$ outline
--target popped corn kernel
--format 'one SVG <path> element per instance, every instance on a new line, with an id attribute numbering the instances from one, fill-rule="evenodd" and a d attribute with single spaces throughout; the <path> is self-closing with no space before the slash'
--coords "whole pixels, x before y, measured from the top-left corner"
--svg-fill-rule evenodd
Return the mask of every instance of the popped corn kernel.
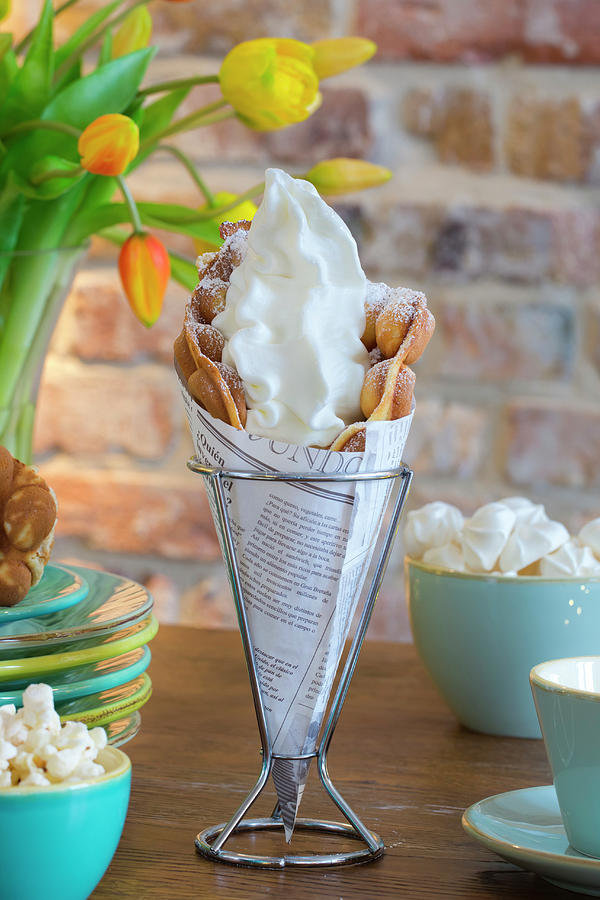
<path id="1" fill-rule="evenodd" d="M 60 783 L 74 784 L 104 774 L 104 768 L 96 759 L 98 752 L 106 746 L 107 738 L 104 729 L 96 727 L 90 731 L 84 723 L 69 721 L 63 726 L 54 708 L 52 688 L 44 684 L 32 684 L 23 692 L 23 707 L 17 711 L 13 703 L 0 707 L 0 788 L 8 788 L 16 786 L 43 786 Z"/>

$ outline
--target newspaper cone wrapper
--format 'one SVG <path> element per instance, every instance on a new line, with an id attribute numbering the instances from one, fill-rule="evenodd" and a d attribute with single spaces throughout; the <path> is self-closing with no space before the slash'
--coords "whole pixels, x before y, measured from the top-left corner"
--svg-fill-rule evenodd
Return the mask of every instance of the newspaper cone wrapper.
<path id="1" fill-rule="evenodd" d="M 376 545 L 392 486 L 391 481 L 309 483 L 230 481 L 224 485 L 242 584 L 242 590 L 273 753 L 292 756 L 314 752 L 337 668 Z M 250 434 L 213 418 L 195 403 L 180 378 L 182 394 L 197 456 L 207 466 L 246 471 L 334 474 L 386 470 L 400 465 L 413 414 L 395 421 L 370 423 L 367 428 L 365 453 L 348 453 L 295 445 Z M 309 767 L 309 760 L 274 759 L 272 773 L 288 843 L 290 842 Z M 220 540 L 218 512 L 209 491 L 209 500 Z"/>

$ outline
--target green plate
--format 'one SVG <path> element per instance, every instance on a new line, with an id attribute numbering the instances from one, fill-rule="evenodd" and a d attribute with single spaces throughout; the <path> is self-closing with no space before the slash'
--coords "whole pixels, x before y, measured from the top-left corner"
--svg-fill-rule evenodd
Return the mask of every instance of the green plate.
<path id="1" fill-rule="evenodd" d="M 144 673 L 126 684 L 88 696 L 55 704 L 55 707 L 63 722 L 69 720 L 83 722 L 90 727 L 104 725 L 121 718 L 141 708 L 150 698 L 152 691 L 152 683 L 150 677 Z"/>
<path id="2" fill-rule="evenodd" d="M 45 679 L 52 688 L 56 703 L 94 694 L 124 685 L 135 678 L 146 670 L 151 660 L 151 653 L 148 647 L 144 646 L 117 657 L 78 667 Z M 0 692 L 0 706 L 12 702 L 18 707 L 22 706 L 22 693 L 29 683 L 27 680 L 22 680 L 17 684 L 4 685 L 5 688 L 11 688 Z"/>
<path id="3" fill-rule="evenodd" d="M 86 581 L 89 586 L 89 591 L 86 597 L 71 608 L 39 618 L 32 617 L 0 626 L 0 659 L 47 654 L 49 647 L 60 647 L 61 651 L 76 648 L 73 642 L 96 638 L 138 621 L 149 614 L 153 605 L 152 596 L 144 587 L 129 579 L 109 573 L 80 567 L 72 567 L 74 575 Z"/>
<path id="4" fill-rule="evenodd" d="M 18 658 L 0 659 L 0 683 L 13 682 L 18 679 L 32 679 L 63 672 L 69 669 L 121 655 L 146 644 L 156 635 L 158 628 L 158 621 L 151 615 L 143 620 L 111 634 L 102 636 L 90 646 L 89 642 L 85 642 L 83 647 L 62 652 Z"/>
<path id="5" fill-rule="evenodd" d="M 32 588 L 21 602 L 11 607 L 0 607 L 0 634 L 2 634 L 2 626 L 15 621 L 56 613 L 73 606 L 88 595 L 89 585 L 81 573 L 77 573 L 63 566 L 48 564 L 39 583 Z"/>

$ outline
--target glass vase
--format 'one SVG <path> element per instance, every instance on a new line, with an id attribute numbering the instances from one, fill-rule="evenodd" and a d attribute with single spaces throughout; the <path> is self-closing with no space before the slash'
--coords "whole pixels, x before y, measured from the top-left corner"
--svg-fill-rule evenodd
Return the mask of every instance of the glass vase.
<path id="1" fill-rule="evenodd" d="M 31 463 L 34 422 L 40 379 L 49 342 L 64 302 L 70 290 L 77 266 L 87 249 L 87 245 L 37 250 L 19 250 L 8 253 L 0 253 L 0 444 L 6 447 L 14 456 L 27 463 Z"/>

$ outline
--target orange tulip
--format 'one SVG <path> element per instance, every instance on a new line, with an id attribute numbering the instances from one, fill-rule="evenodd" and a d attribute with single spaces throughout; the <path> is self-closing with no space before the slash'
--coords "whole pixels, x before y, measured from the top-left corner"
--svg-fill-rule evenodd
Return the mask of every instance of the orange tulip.
<path id="1" fill-rule="evenodd" d="M 84 129 L 78 140 L 78 148 L 81 158 L 81 166 L 91 173 L 111 176 L 121 175 L 137 154 L 139 147 L 139 129 L 135 122 L 130 118 L 121 114 L 112 113 L 100 116 Z"/>
<path id="2" fill-rule="evenodd" d="M 122 246 L 119 258 L 119 271 L 124 290 L 134 314 L 146 327 L 150 327 L 159 317 L 170 273 L 170 262 L 167 250 L 159 240 L 150 234 L 141 232 L 131 235 Z"/>

